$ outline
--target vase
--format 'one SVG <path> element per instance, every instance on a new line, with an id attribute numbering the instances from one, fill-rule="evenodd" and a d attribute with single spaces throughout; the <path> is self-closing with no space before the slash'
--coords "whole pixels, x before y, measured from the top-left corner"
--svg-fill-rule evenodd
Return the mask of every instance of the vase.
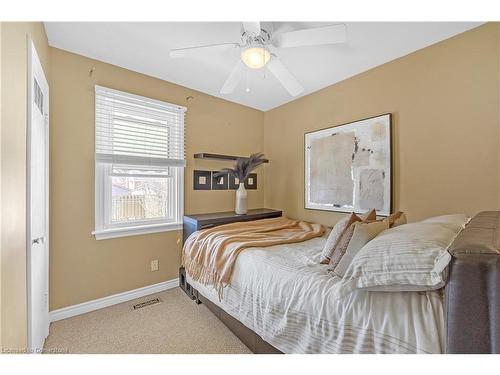
<path id="1" fill-rule="evenodd" d="M 238 215 L 243 215 L 247 213 L 247 192 L 246 190 L 243 182 L 239 183 L 239 187 L 236 192 L 236 194 L 235 213 Z"/>

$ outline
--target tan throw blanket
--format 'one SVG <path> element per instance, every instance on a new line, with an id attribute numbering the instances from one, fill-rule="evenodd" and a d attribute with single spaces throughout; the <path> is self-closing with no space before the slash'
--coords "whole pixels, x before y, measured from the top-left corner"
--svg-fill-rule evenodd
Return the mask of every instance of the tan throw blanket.
<path id="1" fill-rule="evenodd" d="M 297 243 L 321 236 L 324 232 L 324 228 L 319 224 L 312 224 L 307 222 L 293 220 L 283 217 L 266 219 L 244 222 L 239 222 L 220 226 L 193 233 L 185 242 L 182 257 L 182 263 L 191 277 L 195 280 L 205 285 L 214 285 L 222 299 L 222 289 L 229 283 L 232 273 L 233 266 L 240 252 L 248 247 L 267 247 L 280 244 Z"/>

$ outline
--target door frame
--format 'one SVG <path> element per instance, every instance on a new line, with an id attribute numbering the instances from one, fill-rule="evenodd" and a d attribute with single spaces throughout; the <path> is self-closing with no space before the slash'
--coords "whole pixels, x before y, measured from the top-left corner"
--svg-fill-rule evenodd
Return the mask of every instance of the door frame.
<path id="1" fill-rule="evenodd" d="M 33 93 L 34 64 L 37 62 L 41 65 L 36 49 L 32 40 L 27 36 L 27 127 L 26 140 L 27 138 L 26 161 L 26 255 L 27 317 L 27 353 L 33 353 L 36 348 L 32 335 L 32 318 L 31 309 L 32 301 L 31 278 L 31 253 L 32 241 L 31 218 L 31 157 L 32 123 Z M 43 77 L 47 86 L 47 93 L 46 108 L 47 112 L 44 116 L 45 122 L 45 159 L 46 207 L 46 231 L 45 238 L 47 275 L 46 279 L 47 287 L 47 313 L 46 319 L 47 325 L 46 329 L 47 333 L 50 322 L 49 317 L 48 299 L 49 285 L 49 184 L 49 99 L 49 88 L 45 73 L 42 68 Z"/>

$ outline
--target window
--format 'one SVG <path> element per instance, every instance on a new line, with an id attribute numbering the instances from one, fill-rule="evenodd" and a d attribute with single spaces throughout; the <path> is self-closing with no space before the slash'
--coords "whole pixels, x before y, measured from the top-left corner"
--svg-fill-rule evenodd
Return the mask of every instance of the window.
<path id="1" fill-rule="evenodd" d="M 99 86 L 95 86 L 95 182 L 95 239 L 103 239 L 130 235 L 182 229 L 183 209 L 183 170 L 185 165 L 184 146 L 184 120 L 185 108 L 167 103 Z"/>

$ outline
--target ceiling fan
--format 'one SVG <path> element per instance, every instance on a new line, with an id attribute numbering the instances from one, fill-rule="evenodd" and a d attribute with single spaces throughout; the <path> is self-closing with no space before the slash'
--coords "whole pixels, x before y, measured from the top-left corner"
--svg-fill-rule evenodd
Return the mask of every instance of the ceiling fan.
<path id="1" fill-rule="evenodd" d="M 228 94 L 232 93 L 244 75 L 244 68 L 259 69 L 265 67 L 273 74 L 288 92 L 293 96 L 299 95 L 304 89 L 300 83 L 289 70 L 285 67 L 276 54 L 276 49 L 284 48 L 343 43 L 346 38 L 346 28 L 344 24 L 339 24 L 330 26 L 304 29 L 280 33 L 273 35 L 261 27 L 260 22 L 243 22 L 243 30 L 240 42 L 235 42 L 205 45 L 170 50 L 170 58 L 176 58 L 185 57 L 204 50 L 211 51 L 218 50 L 222 51 L 235 48 L 242 49 L 241 58 L 234 67 L 220 90 L 220 94 Z"/>

